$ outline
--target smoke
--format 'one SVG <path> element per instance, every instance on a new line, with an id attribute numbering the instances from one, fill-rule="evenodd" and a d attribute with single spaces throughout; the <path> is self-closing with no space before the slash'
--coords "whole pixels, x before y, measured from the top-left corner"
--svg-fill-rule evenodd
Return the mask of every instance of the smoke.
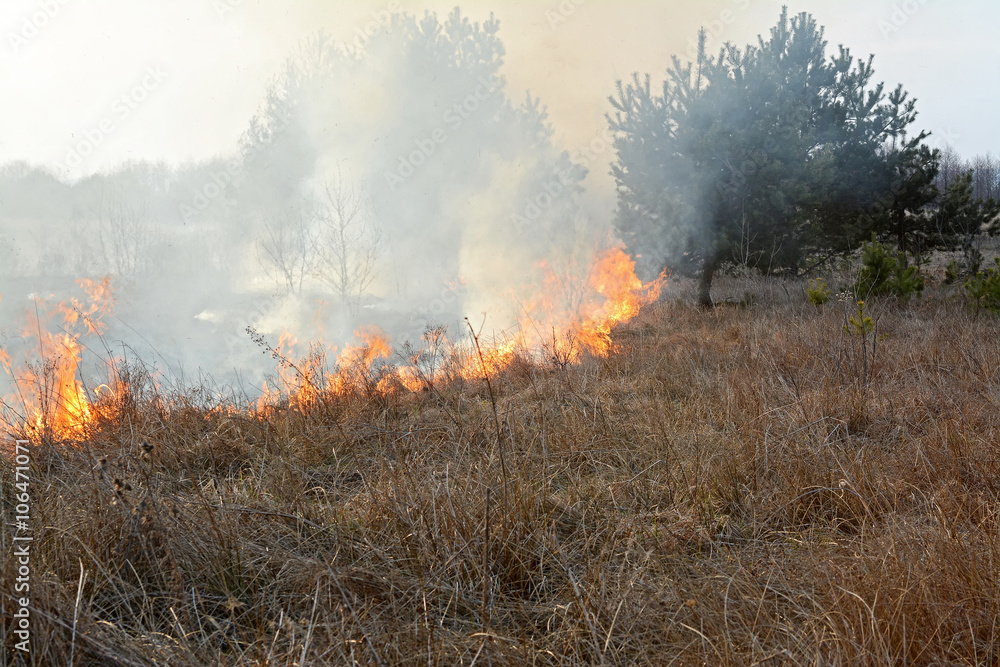
<path id="1" fill-rule="evenodd" d="M 600 247 L 609 245 L 610 201 L 585 198 L 583 183 L 590 165 L 606 149 L 569 152 L 557 146 L 546 112 L 537 98 L 512 94 L 503 69 L 506 51 L 496 19 L 475 23 L 456 10 L 447 15 L 376 14 L 379 29 L 348 43 L 317 32 L 291 52 L 266 89 L 235 153 L 204 162 L 175 166 L 134 162 L 69 183 L 57 179 L 43 168 L 9 165 L 0 176 L 0 190 L 14 194 L 5 202 L 0 236 L 3 344 L 15 361 L 31 356 L 31 333 L 13 327 L 40 297 L 52 303 L 79 294 L 74 278 L 112 274 L 117 303 L 103 340 L 92 340 L 87 372 L 99 376 L 108 355 L 144 360 L 180 383 L 245 383 L 251 392 L 275 366 L 245 334 L 249 325 L 275 344 L 285 331 L 302 341 L 322 339 L 333 349 L 345 347 L 361 325 L 381 325 L 395 342 L 416 341 L 427 326 L 448 326 L 454 339 L 462 336 L 466 315 L 490 336 L 510 330 L 552 270 L 586 283 L 586 271 Z"/>
<path id="2" fill-rule="evenodd" d="M 707 28 L 710 51 L 727 41 L 746 43 L 771 24 L 780 3 L 719 0 L 701 3 L 506 0 L 498 10 L 499 28 L 490 17 L 491 2 L 472 0 L 452 19 L 452 2 L 426 2 L 417 9 L 395 0 L 329 3 L 179 0 L 168 12 L 108 0 L 83 9 L 68 3 L 16 47 L 17 66 L 3 71 L 9 98 L 25 102 L 3 111 L 13 126 L 34 127 L 43 108 L 46 131 L 2 138 L 4 155 L 33 155 L 43 164 L 9 163 L 0 170 L 0 342 L 16 361 L 32 354 L 32 338 L 25 325 L 38 297 L 54 302 L 79 294 L 75 278 L 111 275 L 118 299 L 103 342 L 94 340 L 84 359 L 124 354 L 154 363 L 166 376 L 195 381 L 206 371 L 223 384 L 241 378 L 252 388 L 274 365 L 244 332 L 251 325 L 274 343 L 285 329 L 302 341 L 318 339 L 342 349 L 360 325 L 379 324 L 397 343 L 417 338 L 426 326 L 442 324 L 458 335 L 467 316 L 488 334 L 503 335 L 532 304 L 539 287 L 554 274 L 583 285 L 597 248 L 609 246 L 616 191 L 608 171 L 614 155 L 604 116 L 616 81 L 640 70 L 658 78 L 674 53 L 688 59 L 699 25 Z M 6 26 L 22 37 L 37 3 L 13 2 Z M 68 85 L 43 93 L 31 71 L 67 71 Z M 645 255 L 651 278 L 665 249 L 651 245 Z M 130 161 L 127 156 L 167 156 L 171 163 Z M 80 34 L 106 38 L 82 48 Z M 99 77 L 86 69 L 89 62 L 100 62 Z M 660 246 L 679 243 L 663 234 Z"/>
<path id="3" fill-rule="evenodd" d="M 720 0 L 682 9 L 656 3 L 508 2 L 497 26 L 486 2 L 467 2 L 469 14 L 451 14 L 451 4 L 431 2 L 417 12 L 389 2 L 271 4 L 228 0 L 189 7 L 199 39 L 172 45 L 170 39 L 139 48 L 139 29 L 127 34 L 128 54 L 98 48 L 116 76 L 102 73 L 101 88 L 71 93 L 92 101 L 84 121 L 75 120 L 47 154 L 51 166 L 9 165 L 0 176 L 0 334 L 15 360 L 31 354 L 31 340 L 20 324 L 34 305 L 28 294 L 56 302 L 78 293 L 74 279 L 112 275 L 118 301 L 103 344 L 118 354 L 148 360 L 170 377 L 190 379 L 208 371 L 223 384 L 240 375 L 255 385 L 274 367 L 243 331 L 251 325 L 273 342 L 286 330 L 302 341 L 321 339 L 341 349 L 364 324 L 383 326 L 395 342 L 417 339 L 427 326 L 446 325 L 457 338 L 467 316 L 488 335 L 502 335 L 531 307 L 541 284 L 553 274 L 583 285 L 597 249 L 610 245 L 614 195 L 607 171 L 613 152 L 603 116 L 614 80 L 634 69 L 660 69 L 700 24 L 717 25 L 713 39 L 735 38 L 749 10 L 743 0 Z M 103 30 L 115 36 L 145 20 L 133 9 L 106 2 L 95 15 L 79 16 L 70 4 L 17 57 L 35 60 L 75 22 L 106 23 Z M 125 145 L 138 154 L 161 154 L 168 135 L 189 154 L 195 144 L 228 147 L 217 157 L 184 163 L 111 162 Z M 255 115 L 232 82 L 254 81 Z M 356 204 L 356 214 L 345 218 L 330 188 Z M 225 110 L 206 124 L 193 100 Z M 173 26 L 172 17 L 158 10 L 154 21 Z M 93 355 L 102 357 L 102 343 L 94 341 Z M 70 105 L 50 103 L 54 113 Z M 525 91 L 545 92 L 539 101 Z"/>

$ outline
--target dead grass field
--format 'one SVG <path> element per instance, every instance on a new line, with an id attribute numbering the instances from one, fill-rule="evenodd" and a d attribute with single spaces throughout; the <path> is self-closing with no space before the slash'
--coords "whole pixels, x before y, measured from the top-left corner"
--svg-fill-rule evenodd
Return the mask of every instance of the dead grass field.
<path id="1" fill-rule="evenodd" d="M 131 368 L 130 395 L 78 446 L 39 442 L 33 453 L 32 664 L 123 665 L 517 664 L 698 665 L 983 665 L 1000 663 L 1000 319 L 970 312 L 955 289 L 936 287 L 906 306 L 886 301 L 868 304 L 879 328 L 867 339 L 844 332 L 847 304 L 809 305 L 802 284 L 772 282 L 752 305 L 700 310 L 681 300 L 664 300 L 615 333 L 618 353 L 572 366 L 519 363 L 492 380 L 497 413 L 482 382 L 440 382 L 425 392 L 374 392 L 362 377 L 352 395 L 328 397 L 305 411 L 282 407 L 257 418 L 204 391 L 165 396 Z M 11 610 L 15 566 L 4 526 L 3 605 Z M 13 512 L 12 464 L 2 469 L 4 516 Z M 12 645 L 5 611 L 4 648 Z"/>

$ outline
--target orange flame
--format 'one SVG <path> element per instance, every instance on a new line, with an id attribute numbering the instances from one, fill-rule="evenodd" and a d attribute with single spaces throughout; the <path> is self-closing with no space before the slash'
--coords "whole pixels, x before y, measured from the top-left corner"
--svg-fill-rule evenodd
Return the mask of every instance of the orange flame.
<path id="1" fill-rule="evenodd" d="M 635 273 L 635 263 L 620 247 L 614 247 L 600 254 L 589 271 L 586 290 L 580 294 L 571 270 L 561 277 L 543 261 L 539 266 L 544 276 L 542 293 L 526 306 L 520 329 L 533 332 L 529 347 L 545 349 L 547 353 L 564 362 L 577 362 L 584 351 L 596 357 L 605 357 L 615 351 L 610 334 L 614 327 L 631 319 L 645 306 L 658 298 L 666 281 L 665 274 L 645 286 Z"/>
<path id="2" fill-rule="evenodd" d="M 354 334 L 360 343 L 346 347 L 337 357 L 336 369 L 323 377 L 321 357 L 314 354 L 293 364 L 296 372 L 294 378 L 283 376 L 282 381 L 289 390 L 290 404 L 301 409 L 311 405 L 325 394 L 345 395 L 365 385 L 385 394 L 399 387 L 409 391 L 419 391 L 451 373 L 468 381 L 504 372 L 520 354 L 530 358 L 544 352 L 564 363 L 577 362 L 584 352 L 602 358 L 616 351 L 610 333 L 616 325 L 632 319 L 641 308 L 657 299 L 665 283 L 665 275 L 645 285 L 636 275 L 634 261 L 618 246 L 601 253 L 591 268 L 583 291 L 571 271 L 560 277 L 546 264 L 538 265 L 542 275 L 542 289 L 525 307 L 516 334 L 491 342 L 479 341 L 478 349 L 458 349 L 450 345 L 451 363 L 428 371 L 418 369 L 416 358 L 410 360 L 412 365 L 387 366 L 375 371 L 375 362 L 391 359 L 393 351 L 389 338 L 377 326 L 360 329 Z M 266 386 L 259 406 L 274 405 L 280 393 Z M 431 346 L 448 345 L 443 333 L 439 339 L 424 341 Z M 292 339 L 287 333 L 282 335 L 279 349 Z"/>
<path id="3" fill-rule="evenodd" d="M 274 356 L 281 360 L 278 373 L 280 385 L 286 390 L 290 406 L 301 411 L 311 409 L 325 394 L 343 395 L 367 384 L 373 385 L 378 391 L 388 391 L 389 385 L 385 377 L 375 377 L 373 367 L 377 360 L 391 357 L 393 350 L 388 336 L 378 327 L 363 327 L 354 332 L 359 343 L 347 346 L 337 357 L 335 369 L 331 372 L 325 372 L 327 358 L 337 350 L 333 346 L 325 348 L 318 344 L 311 345 L 308 352 L 303 354 L 297 350 L 298 344 L 293 335 L 286 331 L 280 335 L 278 344 L 274 350 Z M 271 387 L 265 382 L 263 392 L 253 411 L 260 416 L 278 405 L 283 396 L 282 389 Z M 409 374 L 400 374 L 397 379 L 405 386 L 415 386 L 416 380 Z"/>
<path id="4" fill-rule="evenodd" d="M 595 356 L 604 357 L 615 350 L 610 337 L 611 330 L 617 325 L 633 318 L 642 307 L 658 299 L 666 280 L 665 274 L 645 286 L 635 275 L 635 262 L 619 248 L 612 248 L 598 259 L 591 273 L 590 284 L 596 294 L 603 298 L 603 302 L 598 304 L 593 300 L 589 301 L 581 312 L 582 317 L 570 327 L 568 333 L 570 337 L 579 340 L 582 346 Z"/>
<path id="5" fill-rule="evenodd" d="M 102 319 L 113 308 L 113 297 L 109 278 L 99 281 L 79 280 L 78 284 L 88 297 L 83 302 L 76 298 L 50 306 L 43 300 L 36 301 L 36 310 L 27 314 L 27 321 L 31 323 L 25 330 L 26 339 L 36 338 L 39 361 L 32 365 L 27 359 L 23 369 L 16 369 L 8 352 L 0 351 L 0 363 L 13 378 L 18 397 L 5 402 L 9 404 L 21 403 L 25 410 L 25 421 L 21 426 L 25 429 L 42 432 L 47 430 L 57 437 L 67 438 L 81 435 L 94 416 L 94 409 L 82 384 L 76 377 L 82 351 L 81 336 L 85 334 L 99 335 L 105 328 Z M 56 314 L 62 317 L 61 332 L 53 334 L 50 321 Z"/>
<path id="6" fill-rule="evenodd" d="M 47 424 L 57 435 L 67 435 L 81 432 L 91 418 L 91 405 L 82 385 L 76 378 L 76 371 L 81 359 L 78 337 L 66 334 L 58 344 L 63 350 L 51 353 L 46 362 L 54 370 L 54 380 L 53 385 L 42 400 L 42 410 L 36 411 L 35 426 L 41 431 Z"/>
<path id="7" fill-rule="evenodd" d="M 277 344 L 271 355 L 280 360 L 278 369 L 280 385 L 287 389 L 290 404 L 297 409 L 302 410 L 309 408 L 318 400 L 322 392 L 323 369 L 327 353 L 318 345 L 310 345 L 308 352 L 303 354 L 298 351 L 298 341 L 289 331 L 282 331 Z M 281 388 L 270 388 L 265 381 L 262 396 L 258 399 L 255 412 L 262 415 L 277 405 L 282 396 Z"/>
<path id="8" fill-rule="evenodd" d="M 489 345 L 479 351 L 470 351 L 459 369 L 460 375 L 467 380 L 482 378 L 485 374 L 489 376 L 496 375 L 509 367 L 515 358 L 519 348 L 523 346 L 523 341 L 519 338 L 513 338 L 500 343 Z"/>
<path id="9" fill-rule="evenodd" d="M 610 334 L 615 326 L 633 318 L 641 308 L 657 299 L 665 283 L 664 275 L 646 285 L 636 276 L 634 261 L 618 246 L 599 254 L 583 282 L 569 269 L 561 275 L 545 263 L 539 264 L 541 286 L 531 298 L 520 300 L 525 304 L 516 332 L 491 342 L 480 339 L 475 349 L 453 347 L 441 332 L 424 339 L 435 361 L 422 367 L 416 358 L 395 366 L 389 363 L 394 353 L 389 337 L 377 327 L 360 328 L 355 334 L 358 342 L 343 349 L 336 357 L 335 369 L 327 373 L 326 364 L 337 348 L 313 343 L 304 354 L 292 334 L 283 332 L 272 355 L 281 360 L 278 385 L 264 385 L 262 395 L 250 410 L 260 417 L 276 407 L 285 395 L 293 409 L 308 410 L 328 395 L 346 395 L 360 390 L 388 393 L 400 390 L 417 392 L 447 378 L 478 379 L 501 373 L 520 357 L 531 361 L 544 353 L 560 363 L 578 362 L 584 353 L 603 358 L 616 350 Z M 37 351 L 42 363 L 28 364 L 16 373 L 10 354 L 0 348 L 0 364 L 14 378 L 19 402 L 25 407 L 24 428 L 50 432 L 59 437 L 78 437 L 112 401 L 92 403 L 77 374 L 83 348 L 82 335 L 99 335 L 106 329 L 102 319 L 112 310 L 113 300 L 110 280 L 77 282 L 87 297 L 50 306 L 40 300 L 27 334 L 38 339 Z M 51 333 L 47 324 L 56 314 L 62 317 L 61 333 Z M 119 383 L 112 383 L 111 396 L 128 389 Z"/>

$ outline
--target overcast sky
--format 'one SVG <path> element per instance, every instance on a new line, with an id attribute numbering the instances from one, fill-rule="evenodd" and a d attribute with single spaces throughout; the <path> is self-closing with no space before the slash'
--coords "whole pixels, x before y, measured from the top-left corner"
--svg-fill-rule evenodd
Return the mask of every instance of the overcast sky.
<path id="1" fill-rule="evenodd" d="M 387 8 L 447 13 L 457 2 L 271 0 L 2 0 L 0 7 L 0 163 L 18 159 L 66 169 L 61 175 L 73 177 L 107 168 L 128 158 L 182 162 L 231 152 L 281 62 L 305 36 L 322 28 L 338 40 L 353 41 Z M 686 55 L 700 25 L 708 29 L 713 47 L 728 39 L 742 45 L 775 24 L 782 2 L 775 0 L 713 0 L 702 2 L 619 0 L 473 0 L 460 5 L 473 20 L 480 21 L 495 11 L 507 51 L 505 71 L 515 101 L 528 89 L 548 106 L 560 145 L 573 152 L 602 131 L 615 79 L 649 71 L 659 82 L 672 54 Z M 934 132 L 934 145 L 951 144 L 965 156 L 1000 151 L 1000 123 L 996 123 L 1000 89 L 1000 1 L 986 0 L 947 3 L 942 0 L 806 0 L 788 1 L 790 12 L 810 11 L 826 29 L 831 49 L 842 42 L 860 56 L 875 53 L 876 78 L 892 86 L 901 82 L 918 100 L 919 126 Z M 85 139 L 87 156 L 73 148 Z M 598 184 L 607 186 L 607 174 L 597 173 Z"/>

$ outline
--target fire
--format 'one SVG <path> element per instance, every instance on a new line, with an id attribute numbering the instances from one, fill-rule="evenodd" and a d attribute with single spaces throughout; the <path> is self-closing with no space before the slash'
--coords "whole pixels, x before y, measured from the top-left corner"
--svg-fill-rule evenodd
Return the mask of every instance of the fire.
<path id="1" fill-rule="evenodd" d="M 336 369 L 327 376 L 327 383 L 333 393 L 340 394 L 349 393 L 353 388 L 378 386 L 382 378 L 376 376 L 372 367 L 378 360 L 391 358 L 393 351 L 389 337 L 378 327 L 370 326 L 361 328 L 355 332 L 355 337 L 361 343 L 348 346 L 341 352 L 337 359 Z"/>
<path id="2" fill-rule="evenodd" d="M 283 396 L 282 387 L 286 390 L 291 405 L 300 410 L 307 409 L 319 399 L 323 390 L 322 381 L 327 352 L 316 344 L 310 346 L 305 355 L 298 351 L 299 344 L 295 336 L 286 330 L 281 333 L 277 345 L 271 351 L 272 357 L 279 360 L 278 374 L 280 387 L 271 388 L 265 381 L 263 391 L 253 411 L 260 416 L 264 414 L 277 405 Z"/>
<path id="3" fill-rule="evenodd" d="M 0 349 L 0 363 L 13 379 L 17 396 L 5 401 L 8 405 L 19 404 L 24 408 L 23 428 L 40 432 L 49 432 L 57 437 L 66 438 L 80 436 L 95 416 L 94 408 L 83 385 L 77 378 L 78 367 L 81 361 L 83 346 L 80 339 L 84 334 L 100 335 L 105 329 L 102 319 L 113 308 L 113 298 L 109 278 L 101 281 L 79 280 L 78 284 L 88 297 L 83 302 L 75 298 L 52 306 L 39 299 L 33 312 L 28 312 L 27 321 L 31 323 L 24 332 L 26 339 L 37 339 L 37 360 L 33 363 L 27 359 L 23 368 L 16 368 L 9 353 Z M 61 316 L 60 332 L 53 334 L 51 320 Z"/>
<path id="4" fill-rule="evenodd" d="M 377 327 L 362 328 L 355 332 L 357 343 L 348 346 L 337 355 L 334 371 L 324 374 L 325 356 L 315 349 L 297 361 L 286 364 L 281 376 L 291 405 L 299 409 L 307 408 L 325 395 L 345 395 L 364 387 L 384 394 L 399 388 L 409 391 L 420 391 L 447 377 L 458 377 L 470 381 L 504 372 L 519 355 L 530 360 L 546 355 L 563 363 L 577 362 L 585 352 L 603 358 L 616 350 L 610 335 L 614 327 L 633 318 L 641 308 L 657 299 L 665 283 L 665 275 L 645 285 L 636 275 L 634 261 L 620 248 L 616 247 L 600 253 L 582 287 L 571 270 L 560 276 L 546 264 L 539 265 L 542 287 L 526 304 L 516 330 L 494 341 L 478 339 L 474 348 L 458 348 L 447 340 L 443 332 L 429 333 L 423 340 L 435 361 L 429 368 L 422 365 L 419 353 L 399 365 L 391 364 L 394 353 L 389 337 Z M 266 386 L 258 408 L 275 405 L 281 393 Z M 293 338 L 285 332 L 278 347 L 287 351 Z"/>
<path id="5" fill-rule="evenodd" d="M 589 282 L 595 293 L 604 299 L 602 303 L 589 302 L 580 320 L 570 328 L 570 335 L 579 340 L 586 349 L 596 356 L 604 357 L 614 351 L 610 336 L 612 328 L 633 318 L 642 307 L 658 299 L 667 278 L 663 275 L 645 286 L 635 274 L 635 262 L 619 248 L 613 248 L 599 258 L 592 271 Z"/>
<path id="6" fill-rule="evenodd" d="M 81 432 L 91 417 L 91 405 L 81 382 L 76 379 L 76 372 L 81 359 L 79 339 L 75 336 L 63 335 L 61 341 L 53 341 L 60 349 L 52 352 L 46 361 L 46 368 L 50 365 L 53 370 L 53 385 L 45 388 L 40 394 L 43 409 L 36 411 L 35 426 L 41 431 L 47 424 L 55 433 L 63 435 Z"/>
<path id="7" fill-rule="evenodd" d="M 409 357 L 394 350 L 390 338 L 378 327 L 363 327 L 355 332 L 355 342 L 340 349 L 314 342 L 304 349 L 290 332 L 283 332 L 273 349 L 251 329 L 247 329 L 279 360 L 278 381 L 264 384 L 262 396 L 249 409 L 257 416 L 269 415 L 284 399 L 291 408 L 306 412 L 329 396 L 423 391 L 451 378 L 472 381 L 501 374 L 519 358 L 533 363 L 546 358 L 562 364 L 578 362 L 585 353 L 600 358 L 616 351 L 610 334 L 615 326 L 633 318 L 642 307 L 657 299 L 666 280 L 663 276 L 646 285 L 636 276 L 634 262 L 619 246 L 600 253 L 582 281 L 572 266 L 560 273 L 547 264 L 538 264 L 538 288 L 526 298 L 516 297 L 523 310 L 516 327 L 492 341 L 473 332 L 473 345 L 459 345 L 449 341 L 443 328 L 424 335 L 424 349 L 415 353 L 407 346 L 404 350 Z M 100 336 L 105 330 L 104 320 L 114 303 L 110 281 L 77 281 L 86 297 L 52 305 L 38 299 L 24 336 L 37 340 L 35 356 L 17 369 L 9 352 L 0 348 L 0 364 L 14 379 L 17 397 L 6 401 L 7 405 L 21 405 L 24 411 L 16 428 L 67 438 L 81 437 L 99 415 L 113 416 L 114 398 L 129 390 L 122 382 L 112 382 L 95 402 L 78 376 L 86 336 Z M 332 370 L 328 368 L 328 359 L 335 359 Z"/>
<path id="8" fill-rule="evenodd" d="M 337 363 L 343 369 L 354 367 L 369 368 L 378 359 L 391 357 L 393 351 L 391 346 L 391 342 L 387 335 L 377 326 L 363 327 L 355 332 L 355 337 L 361 341 L 360 345 L 350 346 L 345 349 L 338 358 Z"/>
<path id="9" fill-rule="evenodd" d="M 279 382 L 286 392 L 291 406 L 301 411 L 308 410 L 326 394 L 343 395 L 365 385 L 375 386 L 377 390 L 388 390 L 388 376 L 377 377 L 373 368 L 377 360 L 390 358 L 393 353 L 390 338 L 379 327 L 362 327 L 354 333 L 359 343 L 348 346 L 337 356 L 334 371 L 326 372 L 326 360 L 336 352 L 335 346 L 325 348 L 318 344 L 312 344 L 304 355 L 298 351 L 299 344 L 293 335 L 286 331 L 280 335 L 278 344 L 271 355 L 279 359 Z M 254 411 L 258 414 L 263 414 L 277 405 L 283 395 L 281 389 L 272 388 L 265 383 L 263 394 L 258 400 Z M 416 387 L 418 380 L 409 373 L 400 373 L 397 379 L 406 387 Z"/>
<path id="10" fill-rule="evenodd" d="M 571 271 L 562 277 L 545 263 L 539 265 L 544 277 L 542 294 L 528 307 L 520 329 L 533 332 L 532 348 L 541 347 L 554 357 L 564 362 L 577 362 L 584 351 L 596 357 L 605 357 L 615 351 L 610 334 L 614 327 L 631 319 L 645 306 L 658 298 L 667 278 L 663 275 L 646 285 L 635 275 L 635 263 L 621 248 L 615 247 L 600 254 L 590 269 L 587 281 L 588 289 L 579 294 Z"/>

